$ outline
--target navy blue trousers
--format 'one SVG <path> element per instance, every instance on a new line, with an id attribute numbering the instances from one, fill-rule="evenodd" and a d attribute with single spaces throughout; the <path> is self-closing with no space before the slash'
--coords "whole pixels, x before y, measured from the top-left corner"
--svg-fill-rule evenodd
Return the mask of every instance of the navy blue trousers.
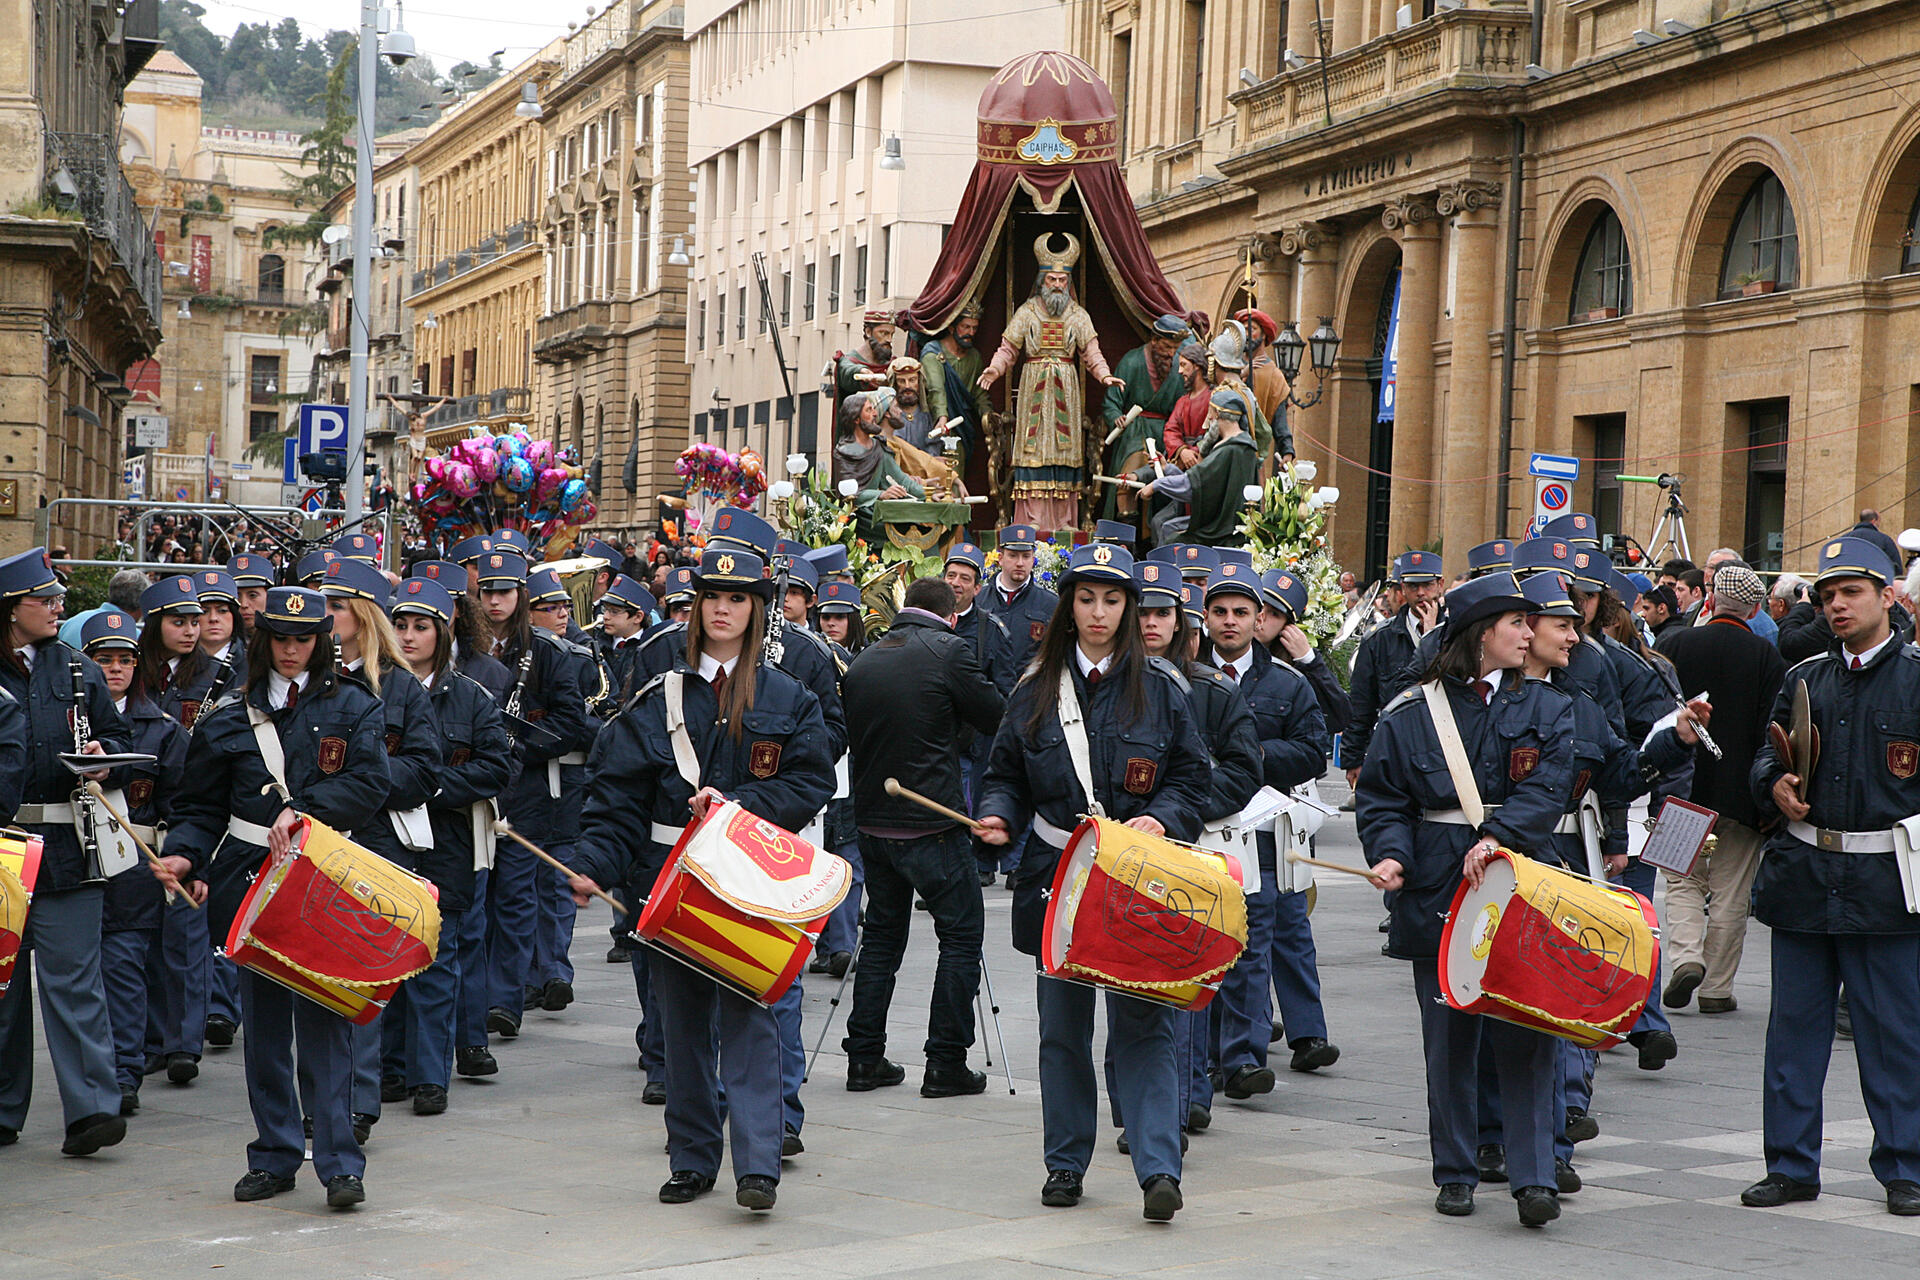
<path id="1" fill-rule="evenodd" d="M 118 1114 L 120 1093 L 115 1071 L 112 1032 L 100 962 L 104 890 L 98 886 L 36 895 L 24 928 L 11 984 L 0 1000 L 0 1125 L 17 1130 L 25 1126 L 33 1082 L 33 997 L 37 980 L 47 1045 L 67 1125 L 98 1114 Z"/>
<path id="2" fill-rule="evenodd" d="M 1223 1071 L 1267 1064 L 1275 995 L 1288 1042 L 1327 1036 L 1317 968 L 1317 955 L 1304 892 L 1279 894 L 1272 841 L 1262 838 L 1259 853 L 1262 881 L 1260 890 L 1246 899 L 1249 941 L 1241 960 L 1223 978 L 1217 1001 L 1222 1002 L 1219 1060 Z"/>
<path id="3" fill-rule="evenodd" d="M 578 910 L 564 877 L 542 862 L 535 871 L 539 905 L 539 925 L 531 968 L 525 985 L 542 988 L 547 982 L 557 980 L 572 983 L 575 973 L 569 954 Z M 564 863 L 569 861 L 573 843 L 548 845 L 548 852 Z"/>
<path id="4" fill-rule="evenodd" d="M 655 956 L 650 976 L 661 1018 L 667 1071 L 665 1116 L 670 1170 L 712 1177 L 718 1174 L 724 1139 L 730 1135 L 735 1178 L 756 1174 L 779 1180 L 783 1124 L 780 1035 L 774 1013 L 683 964 Z"/>
<path id="5" fill-rule="evenodd" d="M 1772 931 L 1772 1003 L 1766 1039 L 1763 1111 L 1765 1157 L 1768 1170 L 1806 1183 L 1819 1181 L 1823 1090 L 1831 1055 L 1837 996 L 1842 983 L 1847 991 L 1862 1095 L 1875 1133 L 1869 1166 L 1882 1184 L 1898 1180 L 1920 1181 L 1920 1039 L 1920 935 L 1827 935 L 1776 929 Z"/>
<path id="6" fill-rule="evenodd" d="M 101 969 L 111 1029 L 116 1078 L 120 1088 L 139 1090 L 144 1077 L 149 1006 L 148 963 L 150 954 L 160 951 L 158 928 L 103 931 L 101 942 Z"/>
<path id="7" fill-rule="evenodd" d="M 505 1009 L 516 1023 L 520 1020 L 527 982 L 532 968 L 541 913 L 539 877 L 543 874 L 558 876 L 517 843 L 502 841 L 497 849 L 495 864 L 488 874 L 485 900 L 488 912 L 487 951 L 488 960 L 487 1007 Z"/>
<path id="8" fill-rule="evenodd" d="M 473 905 L 451 922 L 457 932 L 461 967 L 455 1002 L 454 1034 L 456 1047 L 485 1047 L 488 1043 L 485 1020 L 490 998 L 489 931 L 490 915 L 488 902 L 491 871 L 477 870 Z"/>
<path id="9" fill-rule="evenodd" d="M 1114 1110 L 1124 1121 L 1136 1178 L 1141 1185 L 1158 1174 L 1181 1177 L 1180 1129 L 1185 1117 L 1180 1111 L 1179 1065 L 1175 1048 L 1178 1011 L 1164 1004 L 1109 993 L 1105 995 L 1109 1044 L 1114 1055 Z M 1047 1169 L 1083 1175 L 1090 1164 L 1098 1130 L 1098 1096 L 1092 1042 L 1096 988 L 1037 974 L 1037 996 L 1040 1028 L 1039 1069 L 1042 1094 L 1044 1158 Z"/>
<path id="10" fill-rule="evenodd" d="M 453 1065 L 455 1005 L 461 979 L 460 935 L 458 930 L 444 928 L 433 966 L 402 984 L 377 1024 L 381 1029 L 382 1057 L 380 1075 L 403 1078 L 410 1089 L 423 1085 L 450 1086 Z"/>
<path id="11" fill-rule="evenodd" d="M 306 1104 L 313 1126 L 313 1169 L 323 1183 L 343 1174 L 364 1175 L 365 1158 L 352 1132 L 353 1023 L 261 975 L 245 972 L 241 979 L 246 1077 L 257 1137 L 247 1148 L 249 1169 L 262 1169 L 281 1177 L 293 1177 L 301 1167 L 305 1147 L 300 1075 L 307 1075 Z"/>
<path id="12" fill-rule="evenodd" d="M 854 840 L 832 851 L 848 862 L 852 872 L 850 888 L 842 902 L 830 915 L 818 938 L 815 949 L 816 956 L 824 960 L 836 952 L 852 953 L 856 946 L 865 877 L 864 865 L 858 842 Z"/>
<path id="13" fill-rule="evenodd" d="M 1494 1058 L 1501 1101 L 1511 1187 L 1516 1193 L 1527 1186 L 1555 1187 L 1552 1140 L 1564 1117 L 1554 1112 L 1559 1101 L 1557 1039 L 1525 1028 L 1452 1009 L 1443 1002 L 1434 959 L 1413 961 L 1414 988 L 1419 1008 L 1426 1065 L 1430 1140 L 1434 1184 L 1479 1184 L 1475 1155 L 1479 1139 L 1478 1076 L 1483 1039 Z"/>

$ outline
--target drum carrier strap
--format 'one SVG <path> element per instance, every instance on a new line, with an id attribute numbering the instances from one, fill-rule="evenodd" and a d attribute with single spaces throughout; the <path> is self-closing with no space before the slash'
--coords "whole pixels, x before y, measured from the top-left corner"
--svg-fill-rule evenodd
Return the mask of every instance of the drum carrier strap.
<path id="1" fill-rule="evenodd" d="M 685 672 L 673 671 L 665 675 L 662 690 L 665 700 L 665 720 L 677 769 L 682 778 L 698 793 L 702 785 L 699 758 L 686 727 L 683 698 Z"/>
<path id="2" fill-rule="evenodd" d="M 1486 810 L 1471 770 L 1459 729 L 1441 681 L 1426 682 L 1421 686 L 1449 773 L 1454 783 L 1461 808 L 1471 826 L 1477 830 L 1485 821 Z"/>
<path id="3" fill-rule="evenodd" d="M 1091 772 L 1091 753 L 1088 733 L 1070 670 L 1063 669 L 1061 673 L 1057 714 L 1065 737 L 1076 778 L 1084 794 L 1089 814 L 1103 818 L 1107 816 L 1096 795 Z"/>
<path id="4" fill-rule="evenodd" d="M 246 704 L 249 723 L 252 728 L 265 766 L 272 779 L 271 789 L 277 790 L 283 800 L 291 806 L 291 796 L 285 780 L 285 759 L 283 746 L 277 730 L 268 714 L 249 702 Z"/>

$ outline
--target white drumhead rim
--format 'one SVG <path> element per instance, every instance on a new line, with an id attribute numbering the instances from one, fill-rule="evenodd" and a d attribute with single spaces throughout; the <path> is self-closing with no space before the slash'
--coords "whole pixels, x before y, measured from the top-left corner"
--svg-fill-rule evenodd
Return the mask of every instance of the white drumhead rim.
<path id="1" fill-rule="evenodd" d="M 1490 859 L 1480 887 L 1466 890 L 1447 936 L 1447 976 L 1451 997 L 1463 1006 L 1483 998 L 1482 983 L 1494 933 L 1518 899 L 1518 877 L 1512 860 L 1505 858 Z"/>

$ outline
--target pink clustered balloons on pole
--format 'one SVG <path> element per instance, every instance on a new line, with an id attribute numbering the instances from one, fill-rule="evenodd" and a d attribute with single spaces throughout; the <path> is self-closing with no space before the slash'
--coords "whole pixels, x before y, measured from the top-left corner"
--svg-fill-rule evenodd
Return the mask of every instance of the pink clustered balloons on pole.
<path id="1" fill-rule="evenodd" d="M 683 479 L 683 495 L 686 500 L 688 535 L 704 535 L 710 527 L 712 518 L 722 507 L 750 508 L 767 487 L 765 464 L 757 452 L 748 448 L 735 455 L 713 443 L 702 441 L 687 447 L 676 461 L 675 470 Z"/>
<path id="2" fill-rule="evenodd" d="M 511 528 L 526 534 L 536 553 L 561 530 L 587 524 L 597 513 L 579 460 L 572 449 L 559 449 L 550 441 L 533 439 L 525 427 L 516 424 L 507 432 L 493 436 L 477 435 L 456 443 L 444 454 L 425 461 L 425 478 L 411 485 L 411 497 L 426 533 L 445 546 L 467 537 Z"/>

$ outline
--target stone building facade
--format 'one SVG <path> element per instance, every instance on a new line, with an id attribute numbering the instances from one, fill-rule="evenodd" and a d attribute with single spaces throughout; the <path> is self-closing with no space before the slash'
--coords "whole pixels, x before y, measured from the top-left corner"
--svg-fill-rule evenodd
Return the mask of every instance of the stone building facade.
<path id="1" fill-rule="evenodd" d="M 1824 538 L 1874 506 L 1892 530 L 1920 520 L 1920 341 L 1920 11 L 1891 1 L 1573 0 L 1569 3 L 1333 1 L 1319 8 L 1293 0 L 1072 0 L 1068 46 L 1109 78 L 1127 121 L 1123 163 L 1150 237 L 1170 277 L 1215 318 L 1250 300 L 1307 331 L 1328 315 L 1344 339 L 1322 401 L 1292 417 L 1297 444 L 1343 492 L 1334 527 L 1339 558 L 1374 572 L 1405 546 L 1441 544 L 1451 568 L 1475 540 L 1520 529 L 1533 512 L 1530 451 L 1581 456 L 1572 504 L 1594 510 L 1606 531 L 1648 542 L 1663 493 L 1618 475 L 1683 474 L 1694 558 L 1727 544 L 1763 568 L 1806 568 Z M 1385 421 L 1382 380 L 1390 364 L 1396 374 Z"/>

